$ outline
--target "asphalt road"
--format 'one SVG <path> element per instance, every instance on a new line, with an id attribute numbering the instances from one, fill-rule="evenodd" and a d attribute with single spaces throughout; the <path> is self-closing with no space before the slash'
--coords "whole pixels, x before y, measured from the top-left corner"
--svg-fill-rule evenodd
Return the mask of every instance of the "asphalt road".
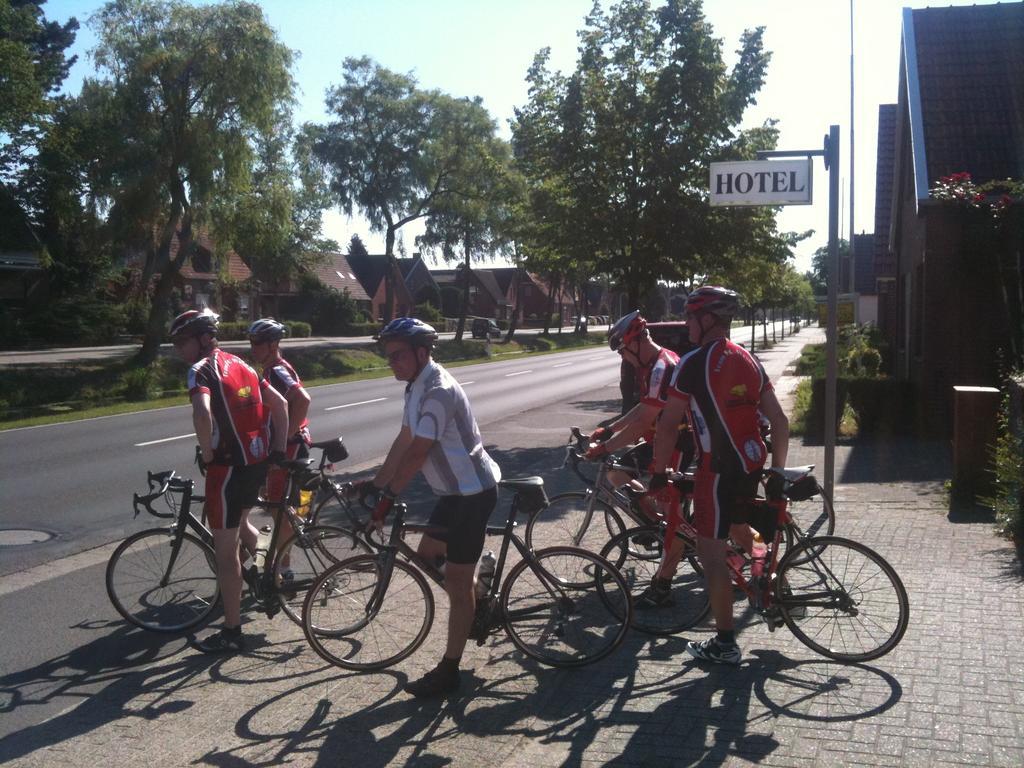
<path id="1" fill-rule="evenodd" d="M 12 529 L 40 531 L 49 540 L 27 546 L 0 546 L 0 577 L 122 538 L 129 532 L 153 525 L 154 519 L 144 515 L 132 520 L 131 494 L 146 491 L 146 472 L 174 469 L 181 474 L 199 477 L 192 463 L 195 442 L 188 404 L 179 407 L 0 432 L 0 542 L 12 540 Z M 580 389 L 617 384 L 618 357 L 605 348 L 594 347 L 584 350 L 542 356 L 520 357 L 452 369 L 472 400 L 480 427 L 509 419 L 517 413 L 562 399 Z M 312 387 L 311 425 L 315 440 L 343 435 L 351 456 L 338 470 L 354 472 L 376 466 L 384 456 L 399 427 L 403 400 L 403 384 L 391 378 Z"/>
<path id="2" fill-rule="evenodd" d="M 83 698 L 109 690 L 113 679 L 123 680 L 114 687 L 126 696 L 121 705 L 128 713 L 139 690 L 124 681 L 126 669 L 179 652 L 186 638 L 168 638 L 130 629 L 114 612 L 104 590 L 104 569 L 113 544 L 131 531 L 165 524 L 145 515 L 131 520 L 131 492 L 145 490 L 145 470 L 173 468 L 196 476 L 190 463 L 193 443 L 188 406 L 174 408 L 0 433 L 0 535 L 15 528 L 43 529 L 53 534 L 51 541 L 25 546 L 0 546 L 0 613 L 5 618 L 0 650 L 0 738 L 39 726 L 59 713 L 78 707 Z M 573 479 L 555 470 L 567 427 L 577 422 L 588 428 L 614 408 L 618 395 L 618 357 L 603 347 L 452 369 L 470 396 L 487 445 L 494 445 L 506 475 L 546 473 L 551 483 L 549 493 L 565 489 L 553 487 Z M 377 466 L 399 426 L 403 385 L 390 378 L 313 388 L 315 438 L 343 433 L 352 456 L 338 470 L 352 472 Z M 761 356 L 771 378 L 778 379 L 793 357 L 793 349 L 768 351 Z M 801 342 L 819 341 L 821 333 L 801 333 Z M 88 717 L 63 727 L 90 729 Z M 153 717 L 164 706 L 156 702 Z"/>

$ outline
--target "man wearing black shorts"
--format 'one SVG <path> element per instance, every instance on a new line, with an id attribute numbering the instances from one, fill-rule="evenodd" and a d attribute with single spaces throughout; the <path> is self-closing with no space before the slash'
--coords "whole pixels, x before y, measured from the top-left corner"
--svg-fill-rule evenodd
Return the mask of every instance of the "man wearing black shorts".
<path id="1" fill-rule="evenodd" d="M 218 579 L 224 610 L 224 626 L 220 631 L 198 644 L 199 651 L 213 653 L 229 653 L 244 650 L 240 614 L 242 578 L 239 550 L 240 538 L 255 552 L 258 533 L 246 518 L 266 475 L 268 457 L 283 458 L 287 434 L 288 413 L 286 401 L 239 358 L 218 348 L 216 337 L 219 318 L 215 313 L 206 309 L 186 311 L 173 320 L 169 334 L 177 353 L 189 366 L 188 385 L 193 411 L 193 422 L 206 472 L 204 513 L 213 535 Z M 268 410 L 275 425 L 282 425 L 270 442 Z"/>
<path id="2" fill-rule="evenodd" d="M 668 459 L 675 445 L 675 426 L 687 414 L 695 435 L 698 454 L 693 503 L 698 555 L 703 567 L 717 632 L 715 637 L 687 643 L 687 651 L 698 660 L 737 665 L 743 658 L 735 638 L 732 583 L 727 563 L 727 539 L 731 536 L 749 552 L 754 547 L 750 527 L 733 522 L 739 506 L 755 496 L 768 454 L 762 434 L 761 416 L 771 423 L 773 471 L 766 486 L 770 497 L 778 492 L 788 452 L 789 424 L 761 363 L 746 350 L 729 339 L 732 318 L 739 312 L 739 297 L 735 292 L 718 286 L 705 286 L 695 289 L 687 298 L 685 312 L 691 341 L 698 347 L 682 358 L 674 371 L 668 401 L 659 422 L 655 442 L 655 469 L 650 486 L 653 491 L 666 484 L 666 472 L 673 469 Z"/>
<path id="3" fill-rule="evenodd" d="M 382 495 L 373 515 L 373 524 L 380 527 L 395 498 L 420 470 L 439 500 L 427 524 L 437 529 L 422 537 L 417 552 L 430 562 L 445 562 L 445 588 L 451 602 L 445 653 L 438 666 L 418 680 L 406 684 L 403 690 L 417 697 L 437 696 L 452 692 L 459 687 L 459 664 L 473 621 L 475 609 L 474 578 L 476 564 L 483 549 L 487 521 L 496 504 L 500 469 L 484 449 L 480 433 L 465 393 L 456 380 L 430 357 L 437 334 L 434 329 L 418 320 L 404 317 L 391 321 L 378 336 L 396 379 L 407 382 L 402 426 L 372 484 Z"/>

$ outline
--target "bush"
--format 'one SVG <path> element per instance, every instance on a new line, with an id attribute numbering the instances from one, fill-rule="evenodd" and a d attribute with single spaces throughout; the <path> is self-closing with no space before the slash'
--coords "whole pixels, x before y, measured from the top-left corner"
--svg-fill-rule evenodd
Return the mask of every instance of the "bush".
<path id="1" fill-rule="evenodd" d="M 436 325 L 443 320 L 443 316 L 439 310 L 430 303 L 425 302 L 416 305 L 413 311 L 413 316 L 429 324 Z"/>
<path id="2" fill-rule="evenodd" d="M 352 323 L 346 326 L 344 330 L 344 334 L 350 336 L 375 336 L 381 329 L 381 324 L 372 322 L 366 323 Z"/>
<path id="3" fill-rule="evenodd" d="M 882 358 L 881 353 L 877 349 L 869 347 L 863 347 L 850 350 L 846 358 L 846 370 L 851 376 L 872 377 L 877 375 L 881 366 Z"/>
<path id="4" fill-rule="evenodd" d="M 250 323 L 246 322 L 231 321 L 227 322 L 223 322 L 218 323 L 217 339 L 223 341 L 243 340 L 247 338 L 247 333 Z"/>
<path id="5" fill-rule="evenodd" d="M 34 309 L 24 320 L 24 330 L 27 336 L 42 341 L 60 343 L 88 345 L 102 345 L 114 343 L 125 327 L 125 312 L 122 305 L 93 297 L 78 296 L 58 300 Z"/>
<path id="6" fill-rule="evenodd" d="M 556 347 L 553 340 L 545 336 L 538 335 L 528 340 L 524 339 L 524 343 L 530 347 L 535 351 L 549 351 Z"/>
<path id="7" fill-rule="evenodd" d="M 125 399 L 131 401 L 143 401 L 148 400 L 158 395 L 157 378 L 156 372 L 153 367 L 147 366 L 127 371 L 122 377 Z"/>
<path id="8" fill-rule="evenodd" d="M 856 416 L 858 437 L 866 437 L 875 435 L 912 434 L 914 430 L 916 407 L 913 384 L 909 382 L 886 378 L 852 378 L 845 381 L 849 404 Z"/>
<path id="9" fill-rule="evenodd" d="M 300 321 L 284 321 L 288 332 L 288 337 L 295 338 L 307 338 L 311 336 L 311 325 L 308 323 Z"/>
<path id="10" fill-rule="evenodd" d="M 998 436 L 992 451 L 992 468 L 995 479 L 995 489 L 992 496 L 986 497 L 980 500 L 994 510 L 997 533 L 1017 541 L 1019 548 L 1024 540 L 1024 375 L 1019 374 L 1007 378 L 999 415 Z"/>
<path id="11" fill-rule="evenodd" d="M 858 438 L 877 435 L 913 434 L 915 426 L 916 405 L 912 383 L 888 378 L 862 378 L 843 376 L 837 379 L 836 421 L 837 433 L 848 407 L 856 421 Z M 805 426 L 808 436 L 821 439 L 824 431 L 825 391 L 825 378 L 815 378 L 812 382 L 810 402 L 806 407 Z"/>

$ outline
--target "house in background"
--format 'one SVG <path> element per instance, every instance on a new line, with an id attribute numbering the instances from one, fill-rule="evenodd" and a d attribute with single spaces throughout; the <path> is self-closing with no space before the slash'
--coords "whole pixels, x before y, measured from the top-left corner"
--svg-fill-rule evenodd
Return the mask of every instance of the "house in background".
<path id="1" fill-rule="evenodd" d="M 1009 178 L 1024 179 L 1024 2 L 959 7 L 904 9 L 903 16 L 898 100 L 894 141 L 891 220 L 886 257 L 891 256 L 895 274 L 896 313 L 895 340 L 895 374 L 915 383 L 924 422 L 934 434 L 949 435 L 952 430 L 952 401 L 954 385 L 995 385 L 998 381 L 998 350 L 1008 337 L 1009 324 L 1000 299 L 1000 279 L 990 253 L 980 252 L 969 230 L 965 209 L 930 199 L 929 192 L 942 177 L 966 171 L 976 183 Z M 884 268 L 878 277 L 892 280 Z"/>
<path id="2" fill-rule="evenodd" d="M 428 302 L 436 305 L 440 310 L 440 290 L 436 281 L 419 253 L 414 253 L 413 258 L 402 258 L 396 260 L 407 289 L 416 305 Z"/>
<path id="3" fill-rule="evenodd" d="M 192 256 L 187 258 L 174 278 L 174 302 L 181 307 L 213 308 L 225 319 L 243 321 L 253 319 L 257 293 L 251 270 L 242 258 L 233 249 L 218 255 L 213 241 L 206 232 L 200 232 L 195 236 Z M 139 250 L 131 250 L 123 257 L 123 264 L 136 290 L 144 272 L 145 254 Z M 180 248 L 179 234 L 175 232 L 172 238 L 169 254 L 170 260 L 177 258 Z M 159 274 L 158 270 L 151 277 L 151 288 Z"/>
<path id="4" fill-rule="evenodd" d="M 415 302 L 406 285 L 402 272 L 395 259 L 389 260 L 385 254 L 350 254 L 346 256 L 352 270 L 371 302 L 371 316 L 374 321 L 381 321 L 385 314 L 384 310 L 386 303 L 386 286 L 385 275 L 390 269 L 390 273 L 393 295 L 390 317 L 406 316 L 410 314 Z"/>
<path id="5" fill-rule="evenodd" d="M 878 110 L 878 118 L 875 187 L 873 269 L 875 279 L 874 292 L 877 297 L 877 325 L 890 350 L 894 351 L 897 347 L 898 310 L 898 295 L 896 291 L 896 267 L 894 255 L 889 247 L 892 217 L 896 130 L 898 114 L 898 104 L 881 104 Z"/>
<path id="6" fill-rule="evenodd" d="M 442 311 L 447 317 L 455 317 L 460 314 L 464 285 L 463 281 L 468 271 L 469 287 L 469 300 L 467 310 L 467 316 L 491 318 L 502 320 L 509 318 L 511 310 L 505 294 L 500 288 L 492 270 L 482 269 L 467 269 L 461 264 L 458 268 L 447 270 L 434 270 L 430 273 L 441 291 Z"/>
<path id="7" fill-rule="evenodd" d="M 271 316 L 296 320 L 309 320 L 314 308 L 305 305 L 300 293 L 300 277 L 292 277 L 272 283 L 261 282 L 256 285 L 259 297 L 257 313 L 261 316 Z M 358 309 L 367 313 L 371 312 L 371 303 L 369 297 L 356 277 L 344 254 L 332 252 L 317 254 L 320 258 L 308 270 L 322 286 L 343 293 L 347 292 L 355 302 Z"/>
<path id="8" fill-rule="evenodd" d="M 41 247 L 26 216 L 15 200 L 0 186 L 0 206 L 3 210 L 1 219 L 7 224 L 0 233 L 0 304 L 6 312 L 19 313 L 31 305 L 45 303 L 48 297 L 48 279 L 39 258 Z"/>
<path id="9" fill-rule="evenodd" d="M 212 241 L 207 234 L 201 233 L 196 239 L 196 245 L 192 257 L 183 264 L 175 280 L 176 285 L 184 305 L 198 308 L 211 307 L 226 317 L 241 321 L 253 319 L 255 293 L 250 269 L 236 252 L 232 250 L 221 256 L 215 255 Z M 171 259 L 175 258 L 178 252 L 179 245 L 176 233 L 171 246 Z"/>

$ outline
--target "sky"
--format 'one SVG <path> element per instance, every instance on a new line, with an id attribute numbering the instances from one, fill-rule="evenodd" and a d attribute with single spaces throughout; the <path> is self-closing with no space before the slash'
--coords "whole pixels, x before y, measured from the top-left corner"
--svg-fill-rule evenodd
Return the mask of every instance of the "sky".
<path id="1" fill-rule="evenodd" d="M 506 138 L 514 108 L 527 102 L 526 72 L 537 50 L 551 48 L 550 68 L 569 73 L 576 67 L 578 31 L 593 2 L 589 0 L 265 0 L 259 3 L 282 42 L 299 53 L 293 73 L 300 88 L 295 123 L 328 121 L 323 99 L 326 89 L 341 82 L 342 62 L 346 57 L 367 55 L 391 70 L 412 73 L 423 88 L 437 88 L 457 97 L 480 96 Z M 763 88 L 745 115 L 743 127 L 757 126 L 769 119 L 778 120 L 780 150 L 820 150 L 831 125 L 840 126 L 842 192 L 841 235 L 850 237 L 851 5 L 853 10 L 854 94 L 854 231 L 874 232 L 874 179 L 878 105 L 897 101 L 902 8 L 987 3 L 958 0 L 925 3 L 918 0 L 704 0 L 704 12 L 731 63 L 744 29 L 765 26 L 764 45 L 772 56 Z M 780 230 L 816 233 L 797 247 L 796 268 L 807 271 L 814 250 L 827 245 L 827 174 L 819 157 L 814 163 L 815 195 L 814 205 L 785 207 L 777 218 Z M 80 56 L 65 86 L 65 92 L 78 93 L 82 78 L 93 72 L 88 53 L 97 41 L 84 21 L 103 4 L 97 0 L 51 0 L 43 7 L 48 19 L 64 22 L 73 15 L 83 24 L 71 52 Z M 372 252 L 383 252 L 383 237 L 370 232 L 366 221 L 330 210 L 324 216 L 325 234 L 344 246 L 357 233 Z M 403 227 L 403 243 L 411 254 L 418 228 Z"/>

